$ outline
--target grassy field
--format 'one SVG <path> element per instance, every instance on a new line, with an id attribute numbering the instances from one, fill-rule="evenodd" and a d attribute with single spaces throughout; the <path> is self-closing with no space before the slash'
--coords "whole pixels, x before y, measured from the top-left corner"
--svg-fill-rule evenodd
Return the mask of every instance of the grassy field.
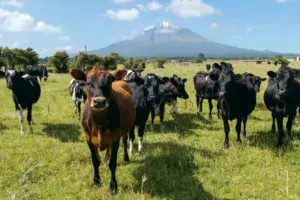
<path id="1" fill-rule="evenodd" d="M 115 197 L 110 197 L 108 185 L 110 178 L 110 170 L 101 164 L 100 171 L 102 179 L 102 188 L 93 188 L 93 170 L 89 151 L 81 125 L 74 113 L 73 102 L 68 92 L 69 83 L 71 76 L 67 74 L 63 75 L 51 74 L 48 83 L 41 83 L 42 93 L 39 102 L 33 107 L 34 129 L 34 134 L 29 134 L 28 124 L 25 127 L 25 135 L 20 135 L 20 127 L 11 96 L 11 91 L 7 89 L 4 80 L 0 80 L 0 199 L 11 199 L 15 193 L 18 200 L 25 195 L 33 194 L 27 199 L 129 199 L 176 199 L 180 200 L 209 199 L 300 199 L 300 120 L 298 116 L 292 132 L 294 137 L 293 148 L 285 145 L 280 155 L 276 155 L 277 134 L 271 133 L 271 114 L 265 107 L 263 101 L 263 93 L 267 84 L 266 80 L 262 85 L 261 91 L 257 97 L 257 105 L 255 110 L 248 119 L 248 138 L 243 140 L 243 144 L 236 143 L 235 122 L 231 122 L 230 149 L 223 150 L 224 135 L 222 121 L 217 119 L 216 110 L 216 104 L 214 100 L 213 121 L 208 121 L 208 103 L 204 102 L 204 111 L 199 117 L 196 113 L 195 93 L 192 79 L 195 73 L 205 69 L 205 64 L 197 65 L 191 65 L 183 67 L 167 65 L 165 69 L 153 69 L 150 65 L 144 73 L 152 72 L 162 76 L 171 76 L 175 74 L 188 79 L 186 87 L 190 97 L 187 101 L 179 99 L 178 110 L 179 114 L 175 121 L 170 114 L 171 108 L 167 106 L 164 132 L 159 132 L 159 123 L 157 117 L 154 132 L 147 126 L 144 142 L 144 155 L 134 154 L 130 164 L 125 165 L 122 160 L 122 156 L 118 156 L 117 178 L 119 186 L 119 194 Z M 276 66 L 260 65 L 238 61 L 232 61 L 236 73 L 249 72 L 265 77 L 268 70 L 276 70 Z M 28 175 L 26 184 L 21 185 L 20 181 L 25 173 L 37 164 L 44 165 Z M 123 155 L 122 144 L 118 154 Z M 101 152 L 101 160 L 104 160 L 104 152 Z M 146 181 L 142 184 L 142 177 L 147 177 Z M 135 141 L 135 152 L 137 152 L 137 141 Z"/>

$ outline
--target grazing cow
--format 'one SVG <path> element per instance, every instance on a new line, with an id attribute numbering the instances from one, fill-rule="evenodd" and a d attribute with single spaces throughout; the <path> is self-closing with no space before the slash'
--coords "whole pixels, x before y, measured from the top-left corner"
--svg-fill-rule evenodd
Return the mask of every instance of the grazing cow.
<path id="1" fill-rule="evenodd" d="M 30 129 L 30 133 L 33 133 L 32 126 L 33 122 L 32 117 L 32 105 L 38 101 L 40 96 L 41 90 L 40 86 L 36 77 L 31 76 L 27 75 L 21 76 L 20 73 L 15 70 L 7 70 L 5 75 L 7 87 L 12 90 L 13 94 L 13 100 L 15 104 L 15 109 L 17 110 L 21 127 L 21 134 L 24 134 L 24 119 L 22 111 L 22 109 L 27 109 L 27 120 L 29 124 Z"/>
<path id="2" fill-rule="evenodd" d="M 261 61 L 256 61 L 256 64 L 261 64 L 263 62 Z"/>
<path id="3" fill-rule="evenodd" d="M 202 72 L 198 72 L 194 77 L 194 85 L 196 93 L 196 95 L 197 113 L 203 112 L 202 111 L 203 98 L 204 99 L 208 99 L 210 112 L 209 113 L 209 118 L 212 119 L 212 111 L 213 107 L 212 103 L 212 99 L 218 99 L 219 85 L 217 81 L 211 79 L 209 75 L 212 73 L 217 73 L 215 74 L 219 76 L 219 75 L 221 71 L 221 66 L 216 63 L 212 65 L 214 69 L 211 73 Z M 219 115 L 219 109 L 218 111 L 218 117 Z"/>
<path id="4" fill-rule="evenodd" d="M 160 122 L 162 129 L 163 127 L 163 122 L 164 118 L 165 106 L 166 102 L 169 105 L 173 105 L 172 112 L 172 116 L 174 117 L 176 116 L 177 106 L 177 98 L 188 99 L 189 97 L 185 89 L 185 83 L 188 79 L 182 79 L 176 75 L 175 76 L 174 74 L 172 78 L 168 78 L 166 77 L 162 78 L 162 84 L 159 85 L 159 89 L 158 94 L 159 94 L 154 103 L 153 108 L 151 111 L 152 123 L 153 127 L 155 115 L 160 117 Z"/>
<path id="5" fill-rule="evenodd" d="M 29 74 L 30 75 L 39 77 L 40 81 L 42 80 L 46 82 L 48 78 L 48 71 L 46 67 L 44 66 L 39 66 L 41 67 L 36 66 L 32 66 L 31 65 L 27 66 L 26 70 L 26 74 Z"/>
<path id="6" fill-rule="evenodd" d="M 4 72 L 0 70 L 0 78 L 4 78 L 5 76 L 5 72 Z"/>
<path id="7" fill-rule="evenodd" d="M 273 120 L 272 127 L 271 131 L 276 132 L 275 123 L 275 118 L 277 122 L 278 133 L 279 132 L 277 148 L 278 150 L 282 147 L 283 143 L 284 132 L 283 127 L 283 118 L 288 116 L 288 120 L 286 125 L 288 136 L 288 141 L 292 144 L 292 137 L 291 132 L 293 121 L 296 115 L 296 111 L 300 104 L 300 84 L 294 79 L 294 75 L 292 69 L 288 67 L 280 67 L 277 72 L 270 71 L 266 74 L 270 77 L 267 88 L 264 94 L 264 101 L 267 108 L 271 111 Z"/>
<path id="8" fill-rule="evenodd" d="M 72 97 L 74 101 L 75 109 L 75 114 L 78 114 L 78 119 L 82 118 L 81 117 L 81 103 L 85 103 L 87 97 L 86 92 L 86 83 L 82 81 L 78 81 L 73 78 L 70 82 L 69 92 Z"/>
<path id="9" fill-rule="evenodd" d="M 210 63 L 209 65 L 208 63 L 206 66 L 207 71 L 210 71 L 211 67 Z"/>
<path id="10" fill-rule="evenodd" d="M 253 75 L 255 74 L 244 72 L 246 73 L 242 74 L 242 78 L 249 78 L 251 82 L 254 87 L 256 92 L 260 92 L 260 90 L 261 82 L 266 80 L 266 78 L 262 78 L 258 76 Z"/>
<path id="11" fill-rule="evenodd" d="M 70 73 L 76 80 L 80 80 L 87 83 L 87 100 L 84 107 L 84 111 L 82 119 L 82 124 L 86 135 L 86 139 L 91 152 L 93 166 L 94 168 L 94 183 L 98 186 L 100 186 L 100 181 L 99 168 L 100 162 L 99 151 L 107 150 L 106 155 L 107 162 L 109 159 L 109 167 L 111 172 L 110 193 L 113 195 L 117 193 L 117 182 L 116 178 L 117 156 L 120 138 L 123 137 L 124 151 L 124 161 L 128 163 L 129 159 L 127 149 L 128 132 L 132 129 L 135 119 L 135 110 L 128 84 L 123 81 L 115 81 L 113 75 L 108 72 L 108 70 L 101 66 L 96 66 L 86 74 L 79 69 L 75 68 L 70 69 Z"/>
<path id="12" fill-rule="evenodd" d="M 220 88 L 218 104 L 221 110 L 224 127 L 225 137 L 224 147 L 227 148 L 229 147 L 229 138 L 228 138 L 230 130 L 228 120 L 233 121 L 231 120 L 237 119 L 236 129 L 237 135 L 237 141 L 241 142 L 240 134 L 242 121 L 244 122 L 243 133 L 244 137 L 246 137 L 246 126 L 248 115 L 254 110 L 256 103 L 256 92 L 254 88 L 249 79 L 245 78 L 238 77 L 233 72 L 231 64 L 226 64 L 222 66 L 222 70 L 219 76 L 215 73 L 210 74 L 210 78 L 213 80 L 218 81 Z"/>
<path id="13" fill-rule="evenodd" d="M 272 63 L 269 61 L 266 63 L 269 65 Z"/>

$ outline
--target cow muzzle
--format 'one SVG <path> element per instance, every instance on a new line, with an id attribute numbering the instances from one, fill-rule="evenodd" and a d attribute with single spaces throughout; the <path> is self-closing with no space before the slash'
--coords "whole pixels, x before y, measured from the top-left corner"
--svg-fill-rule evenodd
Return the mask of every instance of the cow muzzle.
<path id="1" fill-rule="evenodd" d="M 286 90 L 284 90 L 280 89 L 278 92 L 279 96 L 283 97 L 284 96 L 286 95 Z"/>
<path id="2" fill-rule="evenodd" d="M 95 97 L 93 98 L 92 99 L 91 104 L 91 108 L 97 111 L 100 111 L 105 109 L 108 108 L 108 102 L 106 98 L 104 97 Z"/>
<path id="3" fill-rule="evenodd" d="M 219 95 L 220 98 L 223 98 L 225 94 L 226 93 L 220 92 Z"/>

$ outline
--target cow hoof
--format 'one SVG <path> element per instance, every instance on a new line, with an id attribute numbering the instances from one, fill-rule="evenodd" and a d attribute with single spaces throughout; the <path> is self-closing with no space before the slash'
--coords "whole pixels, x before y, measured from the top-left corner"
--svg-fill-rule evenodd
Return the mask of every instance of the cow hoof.
<path id="1" fill-rule="evenodd" d="M 237 141 L 238 143 L 242 144 L 242 140 L 241 139 L 237 139 Z"/>
<path id="2" fill-rule="evenodd" d="M 141 150 L 142 151 L 138 151 L 139 155 L 143 155 L 143 151 Z"/>
<path id="3" fill-rule="evenodd" d="M 125 154 L 123 159 L 125 164 L 128 164 L 130 162 L 128 154 Z"/>
<path id="4" fill-rule="evenodd" d="M 110 194 L 112 195 L 116 195 L 118 190 L 117 187 L 117 182 L 115 181 L 111 181 L 110 184 Z"/>
<path id="5" fill-rule="evenodd" d="M 229 149 L 229 144 L 225 143 L 224 145 L 224 149 Z"/>
<path id="6" fill-rule="evenodd" d="M 100 178 L 94 178 L 94 186 L 98 188 L 101 187 L 101 182 Z"/>
<path id="7" fill-rule="evenodd" d="M 212 116 L 209 116 L 209 120 L 212 120 Z"/>
<path id="8" fill-rule="evenodd" d="M 246 138 L 246 132 L 243 132 L 243 138 L 247 139 Z"/>
<path id="9" fill-rule="evenodd" d="M 20 134 L 23 135 L 24 135 L 24 131 L 21 131 Z"/>

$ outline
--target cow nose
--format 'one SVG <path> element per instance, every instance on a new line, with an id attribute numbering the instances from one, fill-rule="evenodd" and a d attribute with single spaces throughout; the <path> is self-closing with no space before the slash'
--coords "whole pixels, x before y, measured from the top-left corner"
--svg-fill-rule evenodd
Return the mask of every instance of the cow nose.
<path id="1" fill-rule="evenodd" d="M 224 93 L 222 92 L 220 92 L 219 95 L 220 98 L 224 97 Z"/>
<path id="2" fill-rule="evenodd" d="M 92 107 L 97 109 L 102 108 L 104 108 L 105 107 L 107 102 L 105 98 L 101 97 L 95 97 L 97 98 L 93 98 L 92 103 Z"/>
<path id="3" fill-rule="evenodd" d="M 281 88 L 278 92 L 280 96 L 281 96 L 285 95 L 286 91 L 287 90 L 282 89 Z"/>

